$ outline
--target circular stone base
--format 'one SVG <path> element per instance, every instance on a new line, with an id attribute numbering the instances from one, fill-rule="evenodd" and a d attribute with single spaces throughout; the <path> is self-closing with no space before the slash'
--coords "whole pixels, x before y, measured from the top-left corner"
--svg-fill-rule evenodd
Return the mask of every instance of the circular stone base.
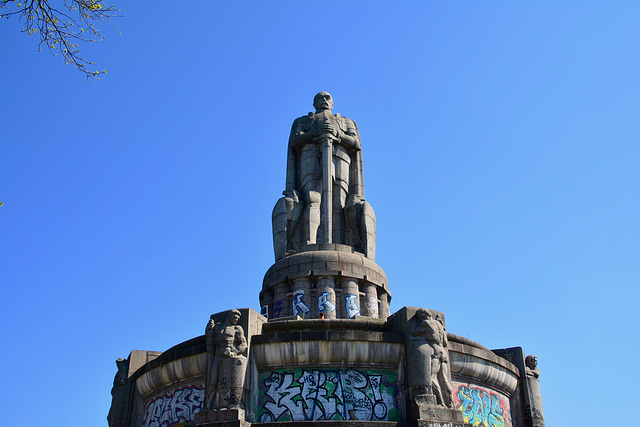
<path id="1" fill-rule="evenodd" d="M 330 250 L 317 250 L 292 254 L 277 261 L 266 273 L 260 298 L 263 313 L 271 320 L 292 316 L 298 316 L 302 318 L 318 318 L 322 315 L 326 318 L 353 318 L 361 316 L 385 319 L 389 314 L 389 303 L 391 296 L 388 290 L 388 283 L 386 275 L 380 266 L 361 254 Z"/>

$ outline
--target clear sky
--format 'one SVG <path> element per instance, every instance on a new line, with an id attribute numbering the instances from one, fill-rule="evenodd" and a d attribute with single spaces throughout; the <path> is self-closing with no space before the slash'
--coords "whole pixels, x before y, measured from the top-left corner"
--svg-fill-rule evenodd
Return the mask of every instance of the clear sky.
<path id="1" fill-rule="evenodd" d="M 363 142 L 365 195 L 377 214 L 377 263 L 386 271 L 392 296 L 391 311 L 415 305 L 445 312 L 448 330 L 492 348 L 522 346 L 527 354 L 538 354 L 546 424 L 554 427 L 620 425 L 630 422 L 636 400 L 640 255 L 640 1 L 553 1 L 284 2 L 276 1 L 117 2 L 126 15 L 115 22 L 122 35 L 107 26 L 105 41 L 83 47 L 83 53 L 108 71 L 103 81 L 91 81 L 47 52 L 37 53 L 37 40 L 22 33 L 16 19 L 0 21 L 2 93 L 0 99 L 0 224 L 1 302 L 0 425 L 105 426 L 116 359 L 135 349 L 161 351 L 203 333 L 210 313 L 246 306 L 258 310 L 263 275 L 273 262 L 271 211 L 284 188 L 287 141 L 292 120 L 311 111 L 313 94 L 324 89 L 334 95 L 335 111 L 357 121 Z"/>

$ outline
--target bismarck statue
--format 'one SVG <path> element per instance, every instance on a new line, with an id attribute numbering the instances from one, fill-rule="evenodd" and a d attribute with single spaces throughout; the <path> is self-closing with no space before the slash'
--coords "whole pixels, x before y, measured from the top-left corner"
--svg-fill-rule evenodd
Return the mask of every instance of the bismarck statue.
<path id="1" fill-rule="evenodd" d="M 296 119 L 292 126 L 288 148 L 286 187 L 273 212 L 273 227 L 274 249 L 276 261 L 288 254 L 299 252 L 319 244 L 340 244 L 350 246 L 371 260 L 375 260 L 375 247 L 376 223 L 373 209 L 364 199 L 362 156 L 361 143 L 357 126 L 353 120 L 332 113 L 333 101 L 330 93 L 320 92 L 314 98 L 315 112 Z"/>

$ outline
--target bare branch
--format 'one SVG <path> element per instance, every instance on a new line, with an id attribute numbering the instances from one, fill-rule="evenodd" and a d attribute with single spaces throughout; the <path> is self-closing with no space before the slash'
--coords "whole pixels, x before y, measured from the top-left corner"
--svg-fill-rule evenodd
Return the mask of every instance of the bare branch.
<path id="1" fill-rule="evenodd" d="M 92 71 L 86 68 L 95 63 L 85 60 L 79 53 L 79 42 L 85 43 L 103 40 L 103 37 L 95 23 L 109 22 L 112 26 L 111 18 L 119 17 L 120 9 L 116 9 L 114 5 L 108 6 L 98 0 L 61 0 L 62 7 L 56 8 L 51 5 L 52 0 L 0 0 L 0 10 L 7 10 L 0 13 L 0 18 L 19 17 L 19 21 L 25 28 L 21 31 L 31 35 L 39 34 L 39 51 L 43 45 L 54 55 L 61 54 L 67 64 L 71 64 L 89 78 L 97 79 L 107 71 Z"/>

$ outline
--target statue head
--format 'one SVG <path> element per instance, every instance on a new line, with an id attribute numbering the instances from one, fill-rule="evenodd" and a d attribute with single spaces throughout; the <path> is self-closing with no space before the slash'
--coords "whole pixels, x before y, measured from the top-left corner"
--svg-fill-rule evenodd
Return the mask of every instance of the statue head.
<path id="1" fill-rule="evenodd" d="M 240 311 L 236 309 L 231 309 L 233 310 L 229 310 L 227 317 L 229 324 L 234 325 L 237 323 L 241 316 L 241 315 Z"/>
<path id="2" fill-rule="evenodd" d="M 322 91 L 315 95 L 313 104 L 316 109 L 316 113 L 324 110 L 329 110 L 329 111 L 333 109 L 333 101 L 331 96 L 328 92 Z"/>
<path id="3" fill-rule="evenodd" d="M 533 370 L 536 369 L 538 363 L 537 356 L 533 355 L 528 355 L 527 357 L 526 355 L 525 362 L 526 366 Z"/>
<path id="4" fill-rule="evenodd" d="M 416 312 L 415 316 L 420 320 L 430 320 L 432 317 L 431 313 L 428 311 L 424 309 L 420 309 Z"/>

